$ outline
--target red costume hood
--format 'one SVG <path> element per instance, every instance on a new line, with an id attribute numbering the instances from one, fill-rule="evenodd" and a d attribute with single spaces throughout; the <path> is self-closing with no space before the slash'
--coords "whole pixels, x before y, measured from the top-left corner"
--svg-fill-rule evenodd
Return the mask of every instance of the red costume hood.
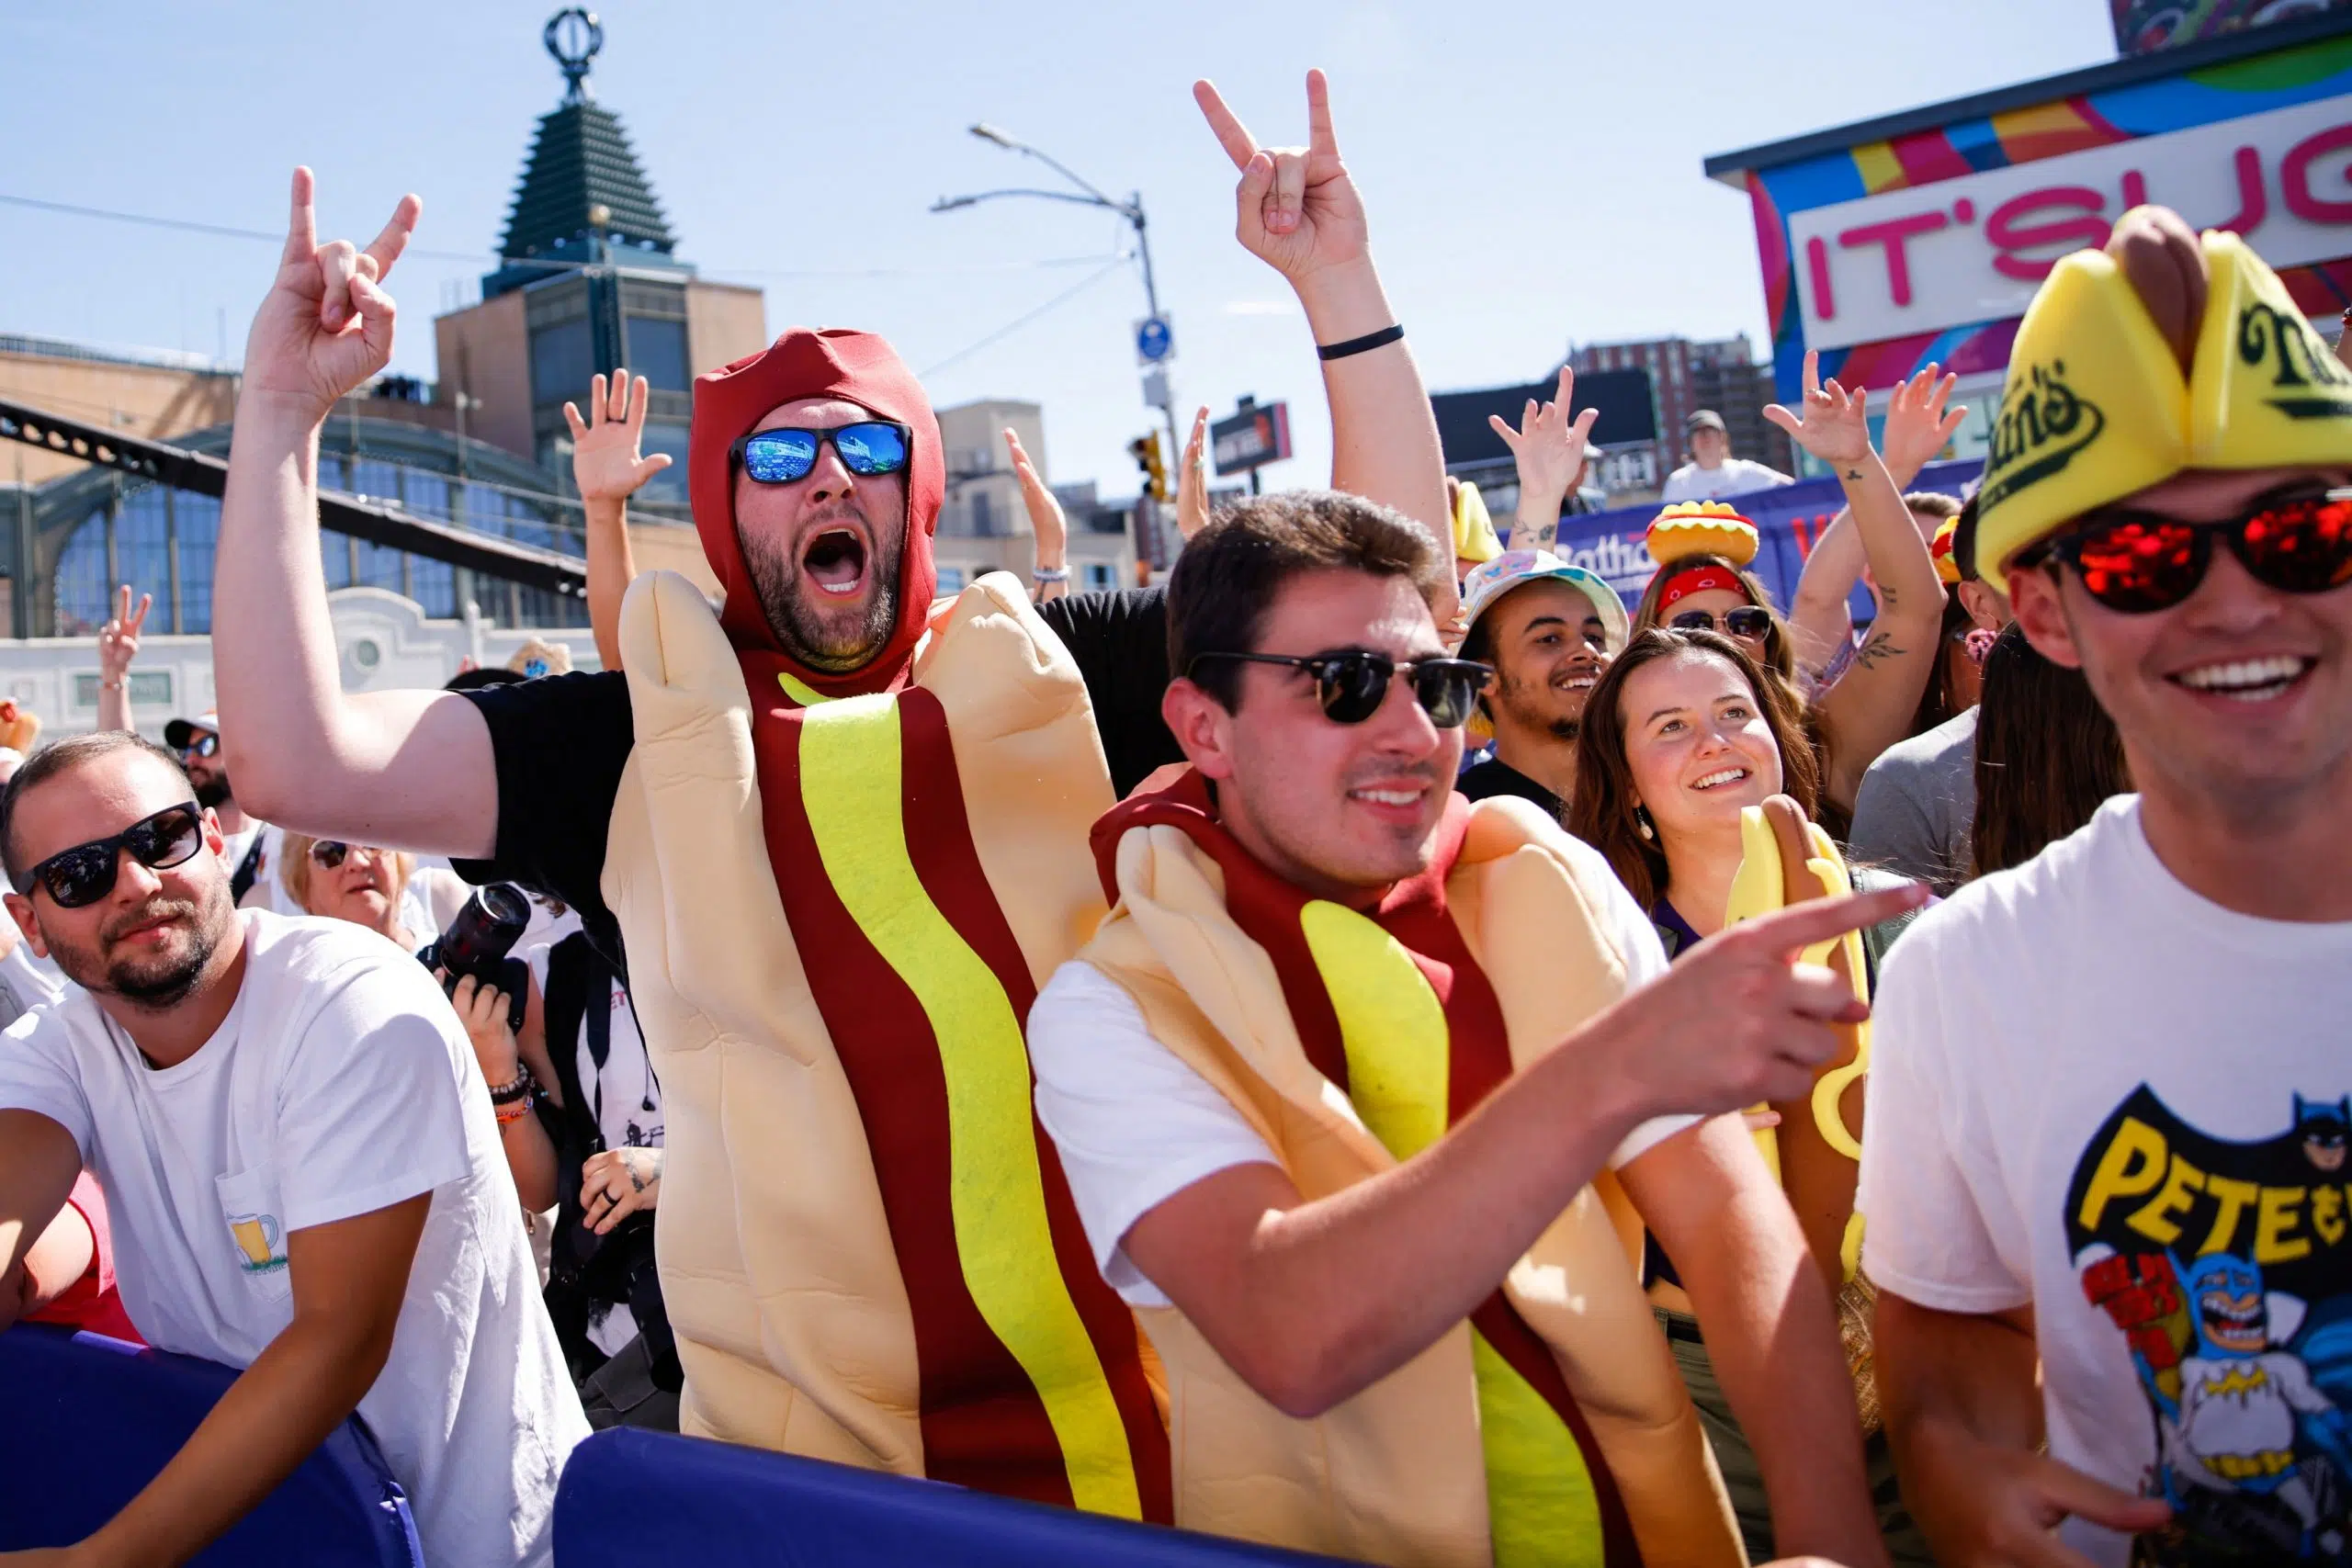
<path id="1" fill-rule="evenodd" d="M 944 490 L 944 464 L 937 421 L 918 380 L 883 337 L 852 330 L 795 328 L 765 350 L 695 379 L 689 456 L 690 499 L 703 547 L 725 595 L 721 625 L 739 654 L 759 656 L 763 667 L 786 670 L 828 696 L 883 690 L 898 682 L 925 627 L 937 581 L 932 542 Z M 844 398 L 911 430 L 904 542 L 899 569 L 897 622 L 885 646 L 866 666 L 840 675 L 811 671 L 783 653 L 743 560 L 736 529 L 729 448 L 775 408 L 797 398 Z"/>

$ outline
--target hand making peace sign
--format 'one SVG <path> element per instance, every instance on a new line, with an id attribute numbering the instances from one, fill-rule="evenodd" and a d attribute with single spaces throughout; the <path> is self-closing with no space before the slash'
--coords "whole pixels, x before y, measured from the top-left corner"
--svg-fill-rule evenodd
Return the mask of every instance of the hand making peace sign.
<path id="1" fill-rule="evenodd" d="M 422 208 L 417 196 L 403 196 L 380 234 L 363 250 L 342 239 L 321 245 L 316 238 L 313 172 L 303 166 L 293 172 L 289 231 L 277 276 L 253 321 L 244 364 L 245 393 L 319 424 L 338 400 L 388 364 L 393 343 L 394 302 L 380 286 L 407 244 Z"/>
<path id="2" fill-rule="evenodd" d="M 1327 79 L 1319 69 L 1306 73 L 1308 146 L 1261 149 L 1208 80 L 1196 82 L 1193 95 L 1223 147 L 1242 175 L 1237 191 L 1237 236 L 1243 245 L 1297 285 L 1317 271 L 1363 259 L 1367 252 L 1367 229 L 1363 205 L 1340 158 L 1331 123 Z"/>

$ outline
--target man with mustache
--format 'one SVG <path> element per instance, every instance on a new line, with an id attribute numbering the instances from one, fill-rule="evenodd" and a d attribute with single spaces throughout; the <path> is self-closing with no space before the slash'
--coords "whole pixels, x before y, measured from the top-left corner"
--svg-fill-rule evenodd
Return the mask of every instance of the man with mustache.
<path id="1" fill-rule="evenodd" d="M 1478 702 L 1495 736 L 1495 756 L 1464 771 L 1455 786 L 1472 801 L 1506 794 L 1531 800 L 1559 820 L 1575 788 L 1577 737 L 1589 691 L 1626 641 L 1628 622 L 1622 601 L 1606 581 L 1544 550 L 1514 549 L 1472 570 L 1462 588 L 1468 627 L 1461 650 L 1464 658 L 1491 664 L 1497 671 L 1492 688 Z"/>
<path id="2" fill-rule="evenodd" d="M 221 829 L 172 755 L 128 731 L 103 731 L 54 744 L 23 764 L 0 803 L 0 854 L 15 888 L 6 900 L 17 926 L 81 988 L 11 1029 L 0 1055 L 0 1329 L 17 1316 L 27 1255 L 87 1166 L 107 1193 L 121 1303 L 148 1344 L 243 1369 L 211 1413 L 154 1480 L 82 1546 L 88 1562 L 184 1562 L 242 1517 L 356 1410 L 409 1496 L 425 1554 L 432 1562 L 490 1566 L 551 1561 L 553 1496 L 565 1457 L 588 1428 L 537 1290 L 536 1272 L 485 1086 L 462 1031 L 428 975 L 403 953 L 356 927 L 234 909 Z"/>
<path id="3" fill-rule="evenodd" d="M 684 1430 L 1136 1518 L 1170 1517 L 1167 1445 L 1131 1316 L 1095 1269 L 1052 1149 L 1035 1133 L 1023 1029 L 1037 985 L 1082 942 L 1104 911 L 1085 835 L 1114 798 L 1102 754 L 1134 750 L 1088 702 L 1089 685 L 1134 674 L 1087 669 L 1009 579 L 989 578 L 935 605 L 932 540 L 946 479 L 936 423 L 922 389 L 886 342 L 867 333 L 802 330 L 697 382 L 688 466 L 695 520 L 727 597 L 718 619 L 684 580 L 657 572 L 632 584 L 620 616 L 624 674 L 573 674 L 473 694 L 343 694 L 334 673 L 313 502 L 317 428 L 337 396 L 387 362 L 394 309 L 379 286 L 415 222 L 412 198 L 368 249 L 316 243 L 304 170 L 283 266 L 252 333 L 219 554 L 216 670 L 241 786 L 275 820 L 473 859 L 472 874 L 512 877 L 571 905 L 610 952 L 625 938 L 632 996 L 664 1093 L 667 1146 L 659 1227 L 663 1291 L 684 1370 Z M 1238 170 L 1238 236 L 1294 284 L 1325 361 L 1339 486 L 1385 499 L 1430 525 L 1445 515 L 1434 420 L 1368 254 L 1362 205 L 1337 152 L 1321 73 L 1308 76 L 1309 146 L 1261 151 L 1205 82 L 1195 95 Z"/>

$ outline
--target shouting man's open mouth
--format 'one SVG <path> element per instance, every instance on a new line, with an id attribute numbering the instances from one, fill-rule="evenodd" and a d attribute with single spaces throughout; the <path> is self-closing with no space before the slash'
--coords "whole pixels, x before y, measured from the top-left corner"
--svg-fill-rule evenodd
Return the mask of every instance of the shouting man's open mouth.
<path id="1" fill-rule="evenodd" d="M 816 532 L 803 548 L 803 569 L 819 592 L 828 598 L 853 599 L 865 588 L 869 554 L 863 537 L 855 527 L 832 525 Z"/>

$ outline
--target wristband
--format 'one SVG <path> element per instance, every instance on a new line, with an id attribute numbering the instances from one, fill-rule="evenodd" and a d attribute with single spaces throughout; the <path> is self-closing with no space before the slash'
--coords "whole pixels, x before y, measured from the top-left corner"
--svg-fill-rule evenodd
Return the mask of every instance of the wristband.
<path id="1" fill-rule="evenodd" d="M 493 1110 L 495 1121 L 502 1125 L 519 1121 L 531 1114 L 534 1108 L 533 1100 L 527 1090 L 525 1097 L 511 1102 L 495 1104 Z"/>
<path id="2" fill-rule="evenodd" d="M 107 691 L 119 691 L 123 689 L 124 682 L 120 681 L 107 681 L 102 678 L 99 689 Z"/>
<path id="3" fill-rule="evenodd" d="M 1327 362 L 1367 352 L 1401 340 L 1406 333 L 1402 324 L 1393 324 L 1387 327 L 1362 336 L 1329 345 L 1317 345 L 1317 351 L 1319 358 Z"/>
<path id="4" fill-rule="evenodd" d="M 516 1076 L 506 1083 L 489 1087 L 490 1097 L 493 1106 L 502 1107 L 526 1102 L 536 1086 L 534 1077 L 526 1065 L 518 1065 Z"/>
<path id="5" fill-rule="evenodd" d="M 1071 574 L 1066 566 L 1059 568 L 1034 568 L 1032 574 L 1033 580 L 1041 583 L 1047 583 L 1068 581 Z"/>

